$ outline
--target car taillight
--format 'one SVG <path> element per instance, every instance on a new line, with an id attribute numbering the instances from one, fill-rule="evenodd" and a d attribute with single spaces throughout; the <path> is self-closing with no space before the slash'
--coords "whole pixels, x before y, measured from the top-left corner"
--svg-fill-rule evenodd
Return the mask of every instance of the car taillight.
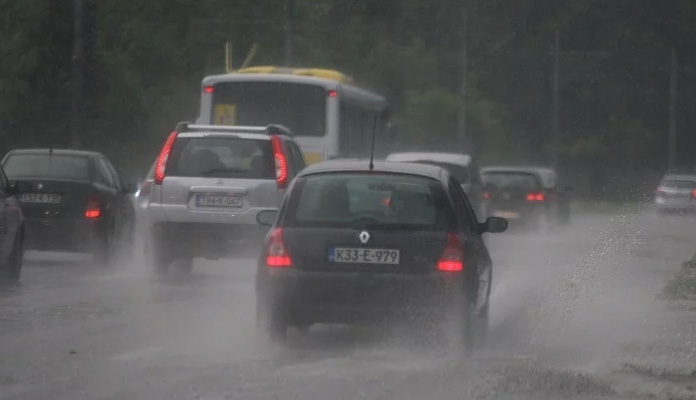
<path id="1" fill-rule="evenodd" d="M 101 201 L 96 195 L 91 195 L 87 197 L 87 202 L 84 214 L 86 218 L 90 219 L 99 218 L 101 215 Z"/>
<path id="2" fill-rule="evenodd" d="M 437 269 L 441 271 L 456 272 L 463 271 L 465 267 L 464 260 L 464 249 L 456 234 L 450 233 L 448 235 L 447 244 L 437 264 Z"/>
<path id="3" fill-rule="evenodd" d="M 691 193 L 692 198 L 696 198 L 696 189 L 694 189 L 693 191 L 692 189 L 692 195 Z"/>
<path id="4" fill-rule="evenodd" d="M 483 192 L 483 198 L 486 199 L 490 199 L 491 195 L 490 192 Z"/>
<path id="5" fill-rule="evenodd" d="M 161 150 L 156 162 L 154 177 L 154 184 L 160 185 L 165 177 L 165 173 L 166 165 L 168 158 L 178 134 L 178 131 L 173 131 L 169 136 Z"/>
<path id="6" fill-rule="evenodd" d="M 545 200 L 545 196 L 544 193 L 529 193 L 528 195 L 527 193 L 526 199 L 527 201 L 536 202 L 542 202 Z"/>
<path id="7" fill-rule="evenodd" d="M 266 263 L 268 267 L 279 268 L 289 267 L 292 266 L 292 260 L 284 245 L 282 237 L 282 228 L 275 228 L 270 236 L 268 247 L 266 253 Z"/>
<path id="8" fill-rule="evenodd" d="M 274 156 L 276 172 L 276 179 L 278 187 L 282 188 L 286 187 L 288 178 L 288 170 L 287 159 L 285 154 L 283 150 L 283 145 L 281 140 L 279 136 L 273 135 L 271 139 L 272 148 Z"/>

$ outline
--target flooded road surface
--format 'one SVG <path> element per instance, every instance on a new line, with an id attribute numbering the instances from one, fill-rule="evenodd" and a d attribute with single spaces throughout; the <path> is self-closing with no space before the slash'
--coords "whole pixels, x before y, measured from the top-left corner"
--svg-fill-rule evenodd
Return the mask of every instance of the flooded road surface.
<path id="1" fill-rule="evenodd" d="M 20 287 L 0 287 L 0 399 L 302 399 L 544 399 L 645 398 L 686 399 L 696 394 L 696 308 L 688 304 L 677 307 L 659 298 L 662 288 L 696 249 L 696 217 L 659 217 L 650 212 L 576 215 L 570 226 L 538 235 L 511 233 L 489 238 L 495 266 L 489 344 L 469 359 L 460 360 L 435 350 L 409 336 L 407 325 L 383 331 L 345 327 L 313 326 L 307 335 L 291 331 L 286 349 L 270 348 L 255 337 L 253 282 L 255 260 L 207 261 L 197 259 L 192 277 L 176 274 L 163 280 L 148 277 L 139 263 L 110 270 L 92 268 L 78 257 L 29 253 Z"/>

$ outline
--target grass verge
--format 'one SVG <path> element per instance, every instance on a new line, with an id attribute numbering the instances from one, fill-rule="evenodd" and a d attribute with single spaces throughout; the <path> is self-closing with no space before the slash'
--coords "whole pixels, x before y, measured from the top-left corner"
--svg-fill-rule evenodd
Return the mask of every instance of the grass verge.
<path id="1" fill-rule="evenodd" d="M 662 292 L 667 298 L 677 300 L 696 300 L 696 253 L 693 257 L 682 264 L 682 268 L 675 278 L 669 282 Z"/>

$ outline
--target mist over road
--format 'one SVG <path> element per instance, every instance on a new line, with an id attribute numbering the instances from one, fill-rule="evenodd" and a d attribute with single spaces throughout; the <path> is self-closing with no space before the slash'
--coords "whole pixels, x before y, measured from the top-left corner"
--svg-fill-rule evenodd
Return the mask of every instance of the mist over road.
<path id="1" fill-rule="evenodd" d="M 576 214 L 570 226 L 537 235 L 515 232 L 489 238 L 494 264 L 490 336 L 488 345 L 468 360 L 458 360 L 425 345 L 408 334 L 408 326 L 395 326 L 387 330 L 314 325 L 306 336 L 292 330 L 286 349 L 270 348 L 255 337 L 254 259 L 214 261 L 196 260 L 192 277 L 175 273 L 163 280 L 149 277 L 140 263 L 111 269 L 95 269 L 78 257 L 50 254 L 28 254 L 21 285 L 0 288 L 0 399 L 391 399 L 469 399 L 632 398 L 649 390 L 652 378 L 641 377 L 635 366 L 685 369 L 696 364 L 696 316 L 673 310 L 658 296 L 664 284 L 696 250 L 696 216 L 659 217 L 650 211 L 607 214 Z M 683 387 L 655 379 L 654 385 L 663 385 L 656 396 L 688 396 Z"/>

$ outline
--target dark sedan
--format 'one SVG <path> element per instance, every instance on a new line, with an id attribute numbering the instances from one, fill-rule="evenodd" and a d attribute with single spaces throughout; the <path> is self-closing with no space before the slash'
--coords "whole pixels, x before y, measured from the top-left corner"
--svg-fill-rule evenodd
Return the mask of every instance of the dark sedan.
<path id="1" fill-rule="evenodd" d="M 442 167 L 405 163 L 377 162 L 371 170 L 366 161 L 330 161 L 308 167 L 293 182 L 279 211 L 261 211 L 257 217 L 261 224 L 272 225 L 258 264 L 257 279 L 257 302 L 259 322 L 273 339 L 283 339 L 289 326 L 305 328 L 315 323 L 366 323 L 397 318 L 415 319 L 422 324 L 435 323 L 449 328 L 444 331 L 455 335 L 457 347 L 468 351 L 485 336 L 488 324 L 489 296 L 492 273 L 491 259 L 482 237 L 483 232 L 500 232 L 506 229 L 507 221 L 495 217 L 479 224 L 460 184 Z"/>
<path id="2" fill-rule="evenodd" d="M 19 199 L 25 218 L 25 248 L 34 250 L 88 252 L 93 253 L 97 263 L 109 263 L 114 260 L 118 249 L 128 248 L 132 244 L 135 210 L 128 196 L 135 191 L 135 186 L 124 187 L 114 167 L 102 153 L 75 150 L 25 149 L 10 151 L 1 162 L 10 181 L 26 181 L 31 183 L 33 190 L 20 194 Z"/>
<path id="3" fill-rule="evenodd" d="M 552 224 L 563 225 L 568 223 L 570 219 L 570 194 L 572 189 L 559 183 L 556 172 L 552 168 L 529 167 L 516 167 L 500 166 L 481 168 L 481 175 L 486 189 L 484 196 L 488 198 L 490 215 L 506 218 L 514 225 L 524 226 L 534 229 L 543 229 Z"/>

